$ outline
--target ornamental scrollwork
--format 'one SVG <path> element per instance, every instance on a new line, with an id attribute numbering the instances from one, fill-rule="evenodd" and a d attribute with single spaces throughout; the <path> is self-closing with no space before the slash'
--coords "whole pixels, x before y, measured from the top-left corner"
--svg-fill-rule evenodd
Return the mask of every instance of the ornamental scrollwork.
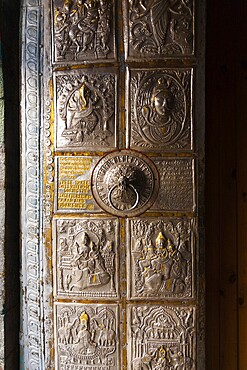
<path id="1" fill-rule="evenodd" d="M 129 0 L 129 40 L 130 56 L 154 57 L 188 55 L 193 54 L 193 0 L 157 0 L 151 1 L 143 0 L 139 1 L 135 0 Z"/>

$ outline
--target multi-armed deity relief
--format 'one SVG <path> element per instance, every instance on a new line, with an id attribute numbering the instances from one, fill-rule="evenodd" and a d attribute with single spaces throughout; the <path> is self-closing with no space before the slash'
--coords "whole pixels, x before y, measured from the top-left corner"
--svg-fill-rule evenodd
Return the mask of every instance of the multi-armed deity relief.
<path id="1" fill-rule="evenodd" d="M 129 265 L 130 283 L 130 298 L 164 298 L 162 299 L 173 298 L 181 299 L 193 297 L 193 278 L 192 274 L 193 268 L 193 261 L 192 257 L 193 247 L 193 221 L 186 219 L 175 219 L 171 220 L 165 219 L 145 219 L 140 220 L 135 220 L 131 221 L 130 261 Z"/>
<path id="2" fill-rule="evenodd" d="M 102 73 L 95 74 L 74 74 L 72 73 L 68 74 L 58 73 L 55 79 L 57 100 L 56 111 L 56 135 L 57 147 L 62 148 L 91 148 L 95 147 L 103 149 L 116 146 L 115 113 L 115 92 L 116 78 L 113 73 Z"/>
<path id="3" fill-rule="evenodd" d="M 168 70 L 145 71 L 135 70 L 130 70 L 130 144 L 132 148 L 140 149 L 158 149 L 160 150 L 191 149 L 191 93 L 192 75 L 191 70 L 186 69 L 174 70 Z"/>
<path id="4" fill-rule="evenodd" d="M 112 1 L 104 0 L 54 0 L 54 30 L 55 52 L 55 61 L 60 62 L 88 60 L 113 59 L 115 55 L 114 35 L 113 31 L 114 19 L 114 14 Z"/>
<path id="5" fill-rule="evenodd" d="M 136 57 L 148 57 L 188 55 L 193 54 L 193 0 L 184 0 L 180 1 L 174 0 L 129 0 L 128 24 L 129 30 L 129 55 Z"/>
<path id="6" fill-rule="evenodd" d="M 194 359 L 195 357 L 195 313 L 194 308 L 190 307 L 177 308 L 173 307 L 157 306 L 149 306 L 142 305 L 129 307 L 129 353 L 132 360 L 129 366 L 129 370 L 195 370 L 195 364 Z"/>
<path id="7" fill-rule="evenodd" d="M 58 305 L 56 307 L 56 314 L 57 338 L 56 342 L 57 350 L 57 368 L 61 370 L 85 370 L 90 369 L 114 370 L 118 370 L 118 350 L 117 305 L 111 305 L 102 306 L 98 305 L 76 305 L 70 304 Z"/>
<path id="8" fill-rule="evenodd" d="M 56 222 L 56 241 L 57 245 L 56 256 L 56 265 L 55 275 L 57 282 L 57 294 L 63 296 L 81 296 L 90 298 L 94 297 L 101 298 L 105 297 L 112 298 L 117 296 L 117 273 L 117 238 L 118 226 L 116 220 L 111 220 L 93 219 L 89 220 L 85 219 L 61 219 Z"/>

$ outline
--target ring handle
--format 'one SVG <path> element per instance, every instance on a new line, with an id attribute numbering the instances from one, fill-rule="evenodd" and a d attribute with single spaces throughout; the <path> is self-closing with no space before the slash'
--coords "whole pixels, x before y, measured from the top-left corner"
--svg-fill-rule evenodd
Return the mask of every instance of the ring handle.
<path id="1" fill-rule="evenodd" d="M 128 211 L 135 209 L 139 202 L 140 197 L 139 194 L 136 189 L 132 184 L 128 184 L 127 187 L 130 187 L 134 192 L 136 196 L 136 199 L 134 204 L 130 209 L 129 207 Z M 113 203 L 111 199 L 112 194 L 114 190 L 119 186 L 116 183 L 110 190 L 108 196 L 108 200 L 112 208 L 113 208 L 118 211 L 119 211 L 119 207 L 118 209 Z"/>

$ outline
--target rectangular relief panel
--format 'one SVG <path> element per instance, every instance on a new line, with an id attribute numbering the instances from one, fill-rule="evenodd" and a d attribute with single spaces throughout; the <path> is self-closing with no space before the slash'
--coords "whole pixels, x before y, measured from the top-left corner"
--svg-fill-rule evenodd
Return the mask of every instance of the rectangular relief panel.
<path id="1" fill-rule="evenodd" d="M 185 306 L 181 307 L 158 305 L 152 305 L 148 304 L 136 305 L 129 305 L 128 312 L 128 351 L 129 357 L 128 370 L 143 369 L 147 368 L 152 369 L 177 369 L 190 370 L 195 369 L 196 363 L 196 312 L 195 307 L 189 307 Z"/>
<path id="2" fill-rule="evenodd" d="M 104 69 L 98 69 L 94 72 L 91 70 L 80 69 L 75 71 L 57 72 L 54 75 L 55 97 L 55 127 L 56 149 L 63 151 L 77 151 L 100 150 L 98 151 L 116 148 L 117 144 L 117 117 L 116 106 L 118 93 L 117 92 L 117 76 L 111 68 L 111 71 Z"/>
<path id="3" fill-rule="evenodd" d="M 188 151 L 192 149 L 192 116 L 193 70 L 189 68 L 149 69 L 133 69 L 129 70 L 127 91 L 128 95 L 126 100 L 128 116 L 128 144 L 130 148 L 145 151 L 163 151 L 170 152 Z"/>
<path id="4" fill-rule="evenodd" d="M 150 1 L 146 1 L 124 0 L 125 10 L 125 52 L 127 60 L 138 59 L 136 60 L 151 59 L 181 58 L 193 56 L 195 39 L 194 30 L 194 0 L 184 1 L 181 0 L 173 2 L 164 0 Z"/>
<path id="5" fill-rule="evenodd" d="M 119 246 L 119 224 L 117 219 L 107 218 L 77 218 L 71 217 L 55 219 L 53 223 L 53 255 L 54 293 L 57 297 L 69 299 L 81 298 L 90 299 L 97 298 L 95 299 L 117 298 L 118 294 L 119 264 L 118 260 Z"/>
<path id="6" fill-rule="evenodd" d="M 196 220 L 188 218 L 162 217 L 148 217 L 144 218 L 137 218 L 129 221 L 126 229 L 128 250 L 128 297 L 131 299 L 139 299 L 143 301 L 156 300 L 174 300 L 183 301 L 194 297 L 195 271 L 195 266 L 194 262 L 196 254 L 195 245 L 196 247 Z"/>
<path id="7" fill-rule="evenodd" d="M 52 0 L 52 7 L 53 61 L 57 64 L 75 64 L 87 62 L 93 62 L 98 61 L 111 62 L 116 59 L 115 30 L 115 0 L 101 1 L 76 1 Z"/>
<path id="8" fill-rule="evenodd" d="M 120 370 L 119 341 L 119 322 L 118 305 L 114 304 L 100 305 L 102 304 L 85 304 L 63 303 L 57 303 L 55 306 L 55 347 L 56 355 L 55 370 L 89 370 L 97 369 Z"/>

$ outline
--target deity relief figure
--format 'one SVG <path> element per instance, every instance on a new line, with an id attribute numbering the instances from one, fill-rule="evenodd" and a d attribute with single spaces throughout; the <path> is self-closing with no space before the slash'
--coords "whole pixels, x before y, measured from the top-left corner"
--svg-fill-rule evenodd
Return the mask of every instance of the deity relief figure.
<path id="1" fill-rule="evenodd" d="M 112 12 L 113 14 L 112 4 L 105 0 L 65 0 L 63 6 L 55 7 L 54 16 L 56 55 L 57 61 L 70 60 L 105 59 L 110 53 L 110 57 L 113 57 L 114 53 L 113 39 L 110 34 L 112 23 Z M 54 4 L 60 5 L 60 0 L 54 0 Z"/>
<path id="2" fill-rule="evenodd" d="M 79 368 L 90 367 L 96 368 L 98 365 L 103 366 L 110 370 L 118 370 L 117 347 L 117 309 L 116 305 L 109 305 L 98 307 L 95 305 L 75 305 L 77 304 L 68 305 L 64 304 L 57 307 L 58 357 L 58 363 L 62 362 L 63 364 L 75 366 Z"/>
<path id="3" fill-rule="evenodd" d="M 77 296 L 104 297 L 104 296 L 117 297 L 115 281 L 116 268 L 115 264 L 116 258 L 114 237 L 113 230 L 110 230 L 110 239 L 106 230 L 104 230 L 100 222 L 84 221 L 81 226 L 78 222 L 73 226 L 64 223 L 64 227 L 62 228 L 62 232 L 58 238 L 59 248 L 57 252 L 57 270 L 58 294 L 69 296 Z"/>
<path id="4" fill-rule="evenodd" d="M 177 230 L 173 234 L 166 232 L 169 237 L 166 237 L 164 231 L 160 231 L 156 236 L 155 243 L 153 242 L 156 231 L 155 225 L 150 228 L 146 228 L 143 230 L 136 225 L 135 231 L 140 235 L 132 246 L 132 258 L 134 269 L 132 287 L 132 297 L 161 297 L 165 298 L 174 297 L 186 297 L 191 295 L 192 285 L 191 275 L 192 273 L 192 256 L 187 244 L 187 235 L 184 240 L 179 235 Z M 178 227 L 181 225 L 178 222 Z"/>
<path id="5" fill-rule="evenodd" d="M 146 56 L 178 55 L 185 54 L 191 54 L 193 51 L 193 28 L 192 26 L 193 16 L 192 12 L 193 8 L 192 1 L 174 0 L 129 0 L 129 15 L 130 55 L 135 56 L 139 55 Z"/>
<path id="6" fill-rule="evenodd" d="M 57 102 L 56 127 L 57 127 L 56 134 L 57 146 L 68 147 L 93 147 L 97 145 L 99 148 L 113 145 L 115 140 L 114 135 L 115 131 L 114 110 L 114 102 L 115 76 L 112 74 L 93 74 L 73 75 L 62 74 L 56 77 Z"/>
<path id="7" fill-rule="evenodd" d="M 132 72 L 133 76 L 130 87 L 131 97 L 131 122 L 130 143 L 133 148 L 152 148 L 157 149 L 164 148 L 168 149 L 179 148 L 190 145 L 191 138 L 190 127 L 191 123 L 190 110 L 190 80 L 191 76 L 189 71 L 163 71 L 165 72 L 158 71 L 156 72 Z"/>

